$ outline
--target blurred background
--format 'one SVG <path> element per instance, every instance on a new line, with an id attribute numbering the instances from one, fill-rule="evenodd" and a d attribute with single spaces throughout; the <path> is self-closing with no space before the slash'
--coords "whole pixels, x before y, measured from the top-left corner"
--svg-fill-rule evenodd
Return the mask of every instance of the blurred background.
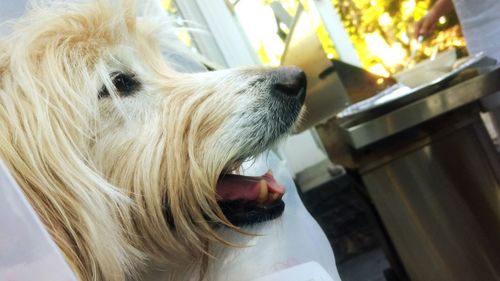
<path id="1" fill-rule="evenodd" d="M 491 102 L 479 102 L 480 98 L 500 90 L 494 63 L 469 52 L 457 15 L 454 11 L 438 18 L 435 31 L 423 40 L 417 40 L 415 26 L 436 3 L 432 0 L 226 0 L 204 1 L 163 0 L 162 5 L 177 25 L 178 38 L 201 58 L 209 70 L 256 64 L 266 66 L 297 65 L 303 68 L 308 76 L 307 115 L 299 130 L 275 150 L 284 159 L 298 186 L 304 203 L 326 233 L 335 253 L 339 273 L 344 281 L 442 280 L 500 280 L 498 268 L 500 261 L 495 249 L 500 248 L 494 237 L 500 233 L 499 164 L 496 144 L 498 140 L 494 123 L 486 112 Z M 481 168 L 469 170 L 470 164 Z"/>
<path id="2" fill-rule="evenodd" d="M 338 270 L 343 281 L 500 281 L 500 166 L 498 128 L 500 117 L 500 70 L 495 59 L 500 59 L 500 1 L 493 0 L 161 0 L 162 8 L 172 17 L 179 40 L 210 70 L 251 65 L 271 67 L 294 64 L 304 69 L 308 80 L 305 118 L 289 138 L 274 149 L 293 176 L 304 204 L 323 229 L 334 251 Z M 435 18 L 436 30 L 420 38 L 415 25 L 427 17 L 437 4 L 446 2 L 452 7 Z M 9 1 L 1 5 L 0 19 L 21 15 L 23 2 Z"/>
<path id="3" fill-rule="evenodd" d="M 328 58 L 340 58 L 338 49 L 339 45 L 351 47 L 356 57 L 354 62 L 371 72 L 384 76 L 388 76 L 404 68 L 411 53 L 411 47 L 417 43 L 413 39 L 415 23 L 425 15 L 435 1 L 429 0 L 334 0 L 330 1 L 268 0 L 228 0 L 224 2 L 237 27 L 243 34 L 251 48 L 257 55 L 260 64 L 274 66 L 280 65 L 282 55 L 285 49 L 286 38 L 290 31 L 293 19 L 297 12 L 299 5 L 303 6 L 311 21 L 311 27 L 316 33 Z M 425 41 L 415 57 L 415 62 L 430 57 L 438 52 L 451 48 L 465 50 L 465 42 L 459 26 L 456 14 L 452 13 L 439 19 L 436 33 Z M 164 8 L 177 17 L 179 24 L 183 19 L 183 15 L 174 1 L 163 1 Z M 197 44 L 187 32 L 178 34 L 187 45 L 196 48 Z M 321 16 L 327 17 L 329 24 L 333 17 L 338 19 L 330 28 L 343 30 L 329 32 Z M 338 33 L 345 33 L 350 42 L 337 42 L 346 38 L 331 38 Z M 324 11 L 325 5 L 334 8 L 329 11 Z"/>

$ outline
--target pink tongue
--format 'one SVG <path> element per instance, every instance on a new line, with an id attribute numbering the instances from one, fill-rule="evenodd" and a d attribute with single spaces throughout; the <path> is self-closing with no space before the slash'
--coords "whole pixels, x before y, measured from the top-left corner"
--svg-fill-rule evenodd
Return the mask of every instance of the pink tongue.
<path id="1" fill-rule="evenodd" d="M 274 194 L 273 198 L 281 198 L 284 193 L 284 187 L 274 179 L 270 171 L 259 177 L 254 177 L 230 174 L 228 175 L 223 175 L 219 180 L 216 189 L 217 195 L 219 196 L 218 201 L 235 201 L 239 200 L 244 201 L 256 201 L 259 196 L 261 186 L 260 182 L 263 180 L 267 182 L 269 195 Z"/>

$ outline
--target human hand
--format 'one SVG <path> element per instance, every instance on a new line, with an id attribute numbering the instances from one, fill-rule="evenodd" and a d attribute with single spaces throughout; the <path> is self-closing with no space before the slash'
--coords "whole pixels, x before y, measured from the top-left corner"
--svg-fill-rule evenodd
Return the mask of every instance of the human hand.
<path id="1" fill-rule="evenodd" d="M 421 20 L 416 23 L 414 37 L 417 38 L 420 36 L 426 37 L 430 35 L 435 29 L 437 23 L 440 17 L 449 14 L 454 8 L 452 0 L 437 0 L 433 7 L 429 10 L 428 14 L 421 19 Z"/>
<path id="2" fill-rule="evenodd" d="M 439 16 L 436 16 L 434 12 L 430 12 L 415 24 L 414 33 L 414 38 L 418 38 L 420 36 L 426 37 L 430 35 L 435 29 L 437 23 L 439 19 Z"/>

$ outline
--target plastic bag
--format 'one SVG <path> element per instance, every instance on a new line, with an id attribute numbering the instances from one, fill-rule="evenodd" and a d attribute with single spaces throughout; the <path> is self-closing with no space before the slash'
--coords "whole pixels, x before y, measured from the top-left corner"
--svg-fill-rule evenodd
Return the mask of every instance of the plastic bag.
<path id="1" fill-rule="evenodd" d="M 221 229 L 221 233 L 227 240 L 248 247 L 242 248 L 229 248 L 225 246 L 219 246 L 215 249 L 217 260 L 210 262 L 207 280 L 216 281 L 242 281 L 251 280 L 310 262 L 315 262 L 329 274 L 333 281 L 341 281 L 336 268 L 333 252 L 325 235 L 317 223 L 306 210 L 299 197 L 294 183 L 287 169 L 272 152 L 259 157 L 251 164 L 246 165 L 243 172 L 248 175 L 260 175 L 271 169 L 277 181 L 286 186 L 286 192 L 283 198 L 286 205 L 283 215 L 277 219 L 244 228 L 247 232 L 258 234 L 258 236 L 248 236 L 237 234 L 227 229 Z M 0 161 L 0 280 L 19 281 L 29 280 L 48 281 L 71 281 L 75 278 L 59 251 L 19 188 Z M 311 272 L 312 279 L 315 272 Z"/>
<path id="2" fill-rule="evenodd" d="M 0 162 L 0 280 L 17 281 L 71 281 L 76 280 L 72 272 L 31 206 L 27 201 L 20 189 L 1 161 Z"/>
<path id="3" fill-rule="evenodd" d="M 286 191 L 283 197 L 285 204 L 285 211 L 280 218 L 266 222 L 260 223 L 250 227 L 245 227 L 244 230 L 259 235 L 255 236 L 235 235 L 233 231 L 226 229 L 220 231 L 223 237 L 239 245 L 247 245 L 243 248 L 235 248 L 219 247 L 215 256 L 219 257 L 217 261 L 211 263 L 208 280 L 227 281 L 241 281 L 252 280 L 298 265 L 313 261 L 325 269 L 334 281 L 340 281 L 332 249 L 323 231 L 305 208 L 298 195 L 296 187 L 290 174 L 284 165 L 274 153 L 268 152 L 258 158 L 251 163 L 247 163 L 243 169 L 245 175 L 261 175 L 271 169 L 276 180 L 285 186 Z"/>

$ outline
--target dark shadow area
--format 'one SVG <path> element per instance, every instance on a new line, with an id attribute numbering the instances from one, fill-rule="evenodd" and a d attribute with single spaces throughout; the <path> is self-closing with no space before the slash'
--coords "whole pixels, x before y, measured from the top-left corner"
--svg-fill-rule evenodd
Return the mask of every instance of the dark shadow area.
<path id="1" fill-rule="evenodd" d="M 302 199 L 306 207 L 325 232 L 333 248 L 339 273 L 343 281 L 394 281 L 398 280 L 392 271 L 391 266 L 384 252 L 382 239 L 383 231 L 378 224 L 377 217 L 372 208 L 368 198 L 364 194 L 364 189 L 354 174 L 346 172 L 346 174 L 333 178 L 301 194 Z"/>

